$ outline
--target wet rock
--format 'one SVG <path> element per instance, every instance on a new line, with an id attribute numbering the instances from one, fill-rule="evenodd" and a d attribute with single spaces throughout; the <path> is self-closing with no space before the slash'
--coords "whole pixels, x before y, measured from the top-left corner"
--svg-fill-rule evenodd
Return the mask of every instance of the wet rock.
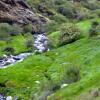
<path id="1" fill-rule="evenodd" d="M 67 84 L 63 84 L 62 83 L 61 88 L 67 87 L 69 85 Z"/>
<path id="2" fill-rule="evenodd" d="M 35 81 L 35 83 L 40 84 L 40 81 Z"/>
<path id="3" fill-rule="evenodd" d="M 13 100 L 12 96 L 7 96 L 6 100 Z"/>
<path id="4" fill-rule="evenodd" d="M 46 36 L 46 33 L 43 33 L 39 34 L 34 34 L 34 40 L 35 38 L 34 46 L 36 50 L 35 49 L 35 53 L 38 53 L 36 52 L 41 53 L 48 51 L 49 51 L 48 44 L 48 40 Z M 28 58 L 26 57 L 32 55 L 32 53 L 22 53 L 16 56 L 10 55 L 11 56 L 4 55 L 3 59 L 0 59 L 0 68 L 7 68 L 8 66 L 9 65 L 17 63 L 15 62 L 20 62 L 24 60 L 26 58 Z"/>
<path id="5" fill-rule="evenodd" d="M 16 56 L 10 55 L 11 56 L 4 55 L 4 57 L 0 62 L 0 68 L 7 68 L 9 66 L 7 65 L 15 64 L 17 62 L 21 62 L 22 61 L 30 55 L 32 54 L 30 53 L 22 53 Z"/>
<path id="6" fill-rule="evenodd" d="M 36 50 L 36 52 L 43 53 L 41 52 L 45 52 L 49 50 L 48 45 L 48 40 L 46 36 L 46 33 L 42 33 L 40 34 L 36 34 L 34 35 L 35 43 L 34 41 L 34 46 Z"/>
<path id="7" fill-rule="evenodd" d="M 5 96 L 2 94 L 0 94 L 0 100 L 5 100 Z"/>

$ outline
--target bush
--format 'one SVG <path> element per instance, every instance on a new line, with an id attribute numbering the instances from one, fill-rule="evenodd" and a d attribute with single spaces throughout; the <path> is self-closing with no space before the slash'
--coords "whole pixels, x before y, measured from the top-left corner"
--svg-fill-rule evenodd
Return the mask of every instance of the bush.
<path id="1" fill-rule="evenodd" d="M 72 6 L 67 7 L 65 6 L 61 6 L 58 8 L 58 12 L 63 15 L 67 17 L 68 18 L 75 18 L 76 14 L 76 13 Z"/>
<path id="2" fill-rule="evenodd" d="M 1 40 L 3 38 L 5 38 L 9 36 L 8 31 L 9 33 L 9 28 L 12 28 L 8 26 L 10 25 L 3 23 L 1 24 L 0 25 L 0 36 Z"/>
<path id="3" fill-rule="evenodd" d="M 10 27 L 8 32 L 11 36 L 15 36 L 18 35 L 23 32 L 23 29 L 17 25 L 13 25 L 12 27 L 11 25 L 11 29 Z"/>
<path id="4" fill-rule="evenodd" d="M 28 49 L 28 50 L 32 51 L 34 46 L 33 45 L 33 41 L 31 40 L 27 40 L 26 42 L 26 46 Z"/>
<path id="5" fill-rule="evenodd" d="M 98 22 L 93 22 L 91 27 L 89 31 L 89 35 L 90 37 L 99 35 L 100 33 L 100 26 Z"/>
<path id="6" fill-rule="evenodd" d="M 13 54 L 14 54 L 15 51 L 13 47 L 5 47 L 3 51 L 8 55 Z"/>
<path id="7" fill-rule="evenodd" d="M 82 20 L 94 18 L 96 15 L 95 13 L 92 13 L 87 9 L 83 7 L 75 7 L 76 13 L 76 19 L 80 21 Z"/>
<path id="8" fill-rule="evenodd" d="M 92 37 L 97 35 L 97 33 L 96 29 L 92 28 L 89 30 L 89 36 Z"/>
<path id="9" fill-rule="evenodd" d="M 98 15 L 99 18 L 100 16 L 100 9 L 96 9 L 96 10 L 92 12 Z"/>
<path id="10" fill-rule="evenodd" d="M 64 24 L 60 27 L 59 31 L 53 32 L 48 36 L 50 46 L 54 48 L 65 45 L 66 44 L 73 42 L 78 39 L 80 38 L 80 31 L 75 25 L 71 23 L 66 23 L 68 24 Z"/>
<path id="11" fill-rule="evenodd" d="M 78 67 L 74 66 L 71 66 L 66 69 L 68 70 L 65 70 L 62 81 L 64 82 L 62 83 L 68 83 L 68 84 L 79 81 L 80 79 L 80 71 Z"/>
<path id="12" fill-rule="evenodd" d="M 63 0 L 56 0 L 54 1 L 55 5 L 61 5 L 65 3 L 67 1 Z"/>
<path id="13" fill-rule="evenodd" d="M 32 33 L 32 25 L 30 24 L 25 25 L 23 28 L 23 32 L 25 33 L 29 33 L 27 32 Z"/>
<path id="14" fill-rule="evenodd" d="M 53 21 L 49 22 L 46 26 L 46 31 L 48 35 L 52 33 L 53 32 L 57 31 L 59 29 L 59 25 L 56 21 Z"/>
<path id="15" fill-rule="evenodd" d="M 100 25 L 98 25 L 96 29 L 97 29 L 97 33 L 100 34 Z"/>
<path id="16" fill-rule="evenodd" d="M 20 26 L 14 25 L 12 26 L 6 23 L 2 23 L 1 25 L 0 23 L 0 38 L 6 38 L 10 36 L 10 35 L 13 36 L 20 34 L 22 32 L 22 28 L 18 27 Z"/>
<path id="17" fill-rule="evenodd" d="M 51 94 L 55 92 L 60 89 L 60 84 L 58 83 L 53 82 L 53 80 L 44 80 L 40 85 L 39 89 L 37 93 L 34 94 L 37 94 L 32 96 L 32 100 L 47 100 L 47 97 Z"/>
<path id="18" fill-rule="evenodd" d="M 51 16 L 51 20 L 53 20 L 59 24 L 67 22 L 68 19 L 64 16 L 60 14 L 58 14 L 54 15 L 52 18 Z"/>
<path id="19" fill-rule="evenodd" d="M 78 39 L 79 39 L 80 35 L 80 31 L 75 25 L 71 23 L 66 23 L 68 24 L 63 24 L 60 29 L 61 34 L 60 35 L 59 40 L 59 44 L 60 46 L 65 44 L 70 43 Z"/>
<path id="20" fill-rule="evenodd" d="M 85 4 L 85 8 L 86 7 L 91 10 L 93 10 L 100 9 L 100 2 L 94 1 L 96 2 L 88 2 Z"/>
<path id="21" fill-rule="evenodd" d="M 97 21 L 93 21 L 95 22 L 92 22 L 92 28 L 96 28 L 99 24 Z"/>

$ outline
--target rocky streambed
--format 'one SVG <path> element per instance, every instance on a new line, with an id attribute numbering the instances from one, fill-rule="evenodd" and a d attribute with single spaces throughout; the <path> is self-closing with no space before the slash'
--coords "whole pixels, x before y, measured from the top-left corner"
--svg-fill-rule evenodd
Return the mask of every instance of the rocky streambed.
<path id="1" fill-rule="evenodd" d="M 22 53 L 18 55 L 15 56 L 11 55 L 10 56 L 4 55 L 3 58 L 0 59 L 0 68 L 6 68 L 11 65 L 14 65 L 15 63 L 23 61 L 24 59 L 33 54 L 37 52 L 39 53 L 43 53 L 44 52 L 49 51 L 48 44 L 48 40 L 46 36 L 46 33 L 43 33 L 39 34 L 35 34 L 33 35 L 34 41 L 34 47 L 35 49 L 33 53 Z"/>
<path id="2" fill-rule="evenodd" d="M 10 65 L 12 65 L 16 63 L 17 62 L 21 62 L 22 61 L 30 55 L 33 53 L 22 53 L 16 56 L 10 55 L 11 56 L 4 55 L 4 56 L 0 61 L 0 68 L 6 68 Z"/>
<path id="3" fill-rule="evenodd" d="M 34 42 L 35 52 L 38 51 L 36 52 L 42 53 L 48 51 L 49 51 L 48 44 L 48 39 L 46 35 L 46 33 L 41 33 L 43 34 L 35 34 L 33 35 L 34 39 Z"/>
<path id="4" fill-rule="evenodd" d="M 16 97 L 13 98 L 12 96 L 5 96 L 4 94 L 0 94 L 0 100 L 18 100 L 18 98 Z"/>
<path id="5" fill-rule="evenodd" d="M 6 97 L 2 94 L 0 94 L 0 100 L 6 100 Z"/>

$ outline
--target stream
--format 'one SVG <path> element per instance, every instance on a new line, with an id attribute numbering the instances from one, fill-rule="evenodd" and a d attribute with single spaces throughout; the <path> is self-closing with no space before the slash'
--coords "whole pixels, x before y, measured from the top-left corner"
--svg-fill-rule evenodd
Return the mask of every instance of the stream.
<path id="1" fill-rule="evenodd" d="M 48 51 L 49 51 L 48 44 L 48 40 L 46 36 L 46 33 L 41 33 L 43 34 L 35 34 L 33 35 L 34 41 L 34 45 L 35 51 L 32 53 L 22 53 L 18 55 L 14 56 L 13 55 L 7 56 L 8 55 L 3 55 L 3 58 L 0 59 L 0 69 L 3 69 L 15 64 L 18 62 L 20 62 L 24 60 L 26 58 L 31 55 L 34 55 L 32 54 L 39 52 L 37 53 L 42 53 Z M 12 97 L 11 96 L 5 97 L 4 95 L 0 94 L 0 100 L 12 100 Z M 13 99 L 16 100 L 18 99 Z"/>
<path id="2" fill-rule="evenodd" d="M 7 56 L 8 55 L 3 55 L 3 57 L 4 58 L 0 59 L 0 69 L 9 67 L 10 65 L 14 65 L 15 63 L 23 61 L 24 59 L 33 54 L 37 52 L 39 53 L 43 53 L 44 52 L 49 51 L 48 44 L 48 40 L 46 36 L 46 33 L 43 33 L 39 34 L 35 34 L 33 35 L 34 41 L 34 45 L 35 51 L 32 53 L 22 53 L 18 55 L 14 56 L 13 55 Z"/>
<path id="3" fill-rule="evenodd" d="M 0 94 L 0 100 L 6 100 L 5 96 L 2 94 Z"/>

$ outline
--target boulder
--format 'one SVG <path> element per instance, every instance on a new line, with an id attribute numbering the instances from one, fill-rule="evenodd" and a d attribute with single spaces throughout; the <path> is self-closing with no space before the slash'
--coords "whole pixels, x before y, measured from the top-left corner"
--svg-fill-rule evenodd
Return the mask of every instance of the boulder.
<path id="1" fill-rule="evenodd" d="M 46 18 L 41 15 L 36 13 L 32 11 L 31 7 L 29 7 L 29 5 L 24 1 L 26 0 L 0 0 L 0 23 L 7 23 L 12 24 L 16 23 L 18 24 L 25 25 L 29 23 L 31 23 L 35 25 L 36 24 L 45 23 L 47 21 Z"/>

